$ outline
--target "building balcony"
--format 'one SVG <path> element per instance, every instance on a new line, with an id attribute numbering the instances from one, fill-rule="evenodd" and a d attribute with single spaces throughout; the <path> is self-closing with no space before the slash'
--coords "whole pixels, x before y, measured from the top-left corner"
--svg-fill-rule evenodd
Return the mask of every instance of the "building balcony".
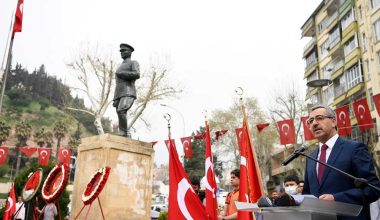
<path id="1" fill-rule="evenodd" d="M 324 10 L 326 10 L 328 14 L 332 14 L 338 10 L 340 6 L 340 0 L 326 0 L 324 1 L 326 6 L 325 5 L 326 9 Z"/>
<path id="2" fill-rule="evenodd" d="M 338 20 L 338 11 L 337 11 L 329 17 L 325 19 L 319 24 L 319 28 L 320 32 L 321 33 L 326 30 L 330 29 L 330 27 L 335 26 L 333 25 L 337 24 Z"/>
<path id="3" fill-rule="evenodd" d="M 356 34 L 358 30 L 358 26 L 356 21 L 353 22 L 342 31 L 342 44 L 344 44 Z"/>
<path id="4" fill-rule="evenodd" d="M 303 55 L 304 57 L 308 54 L 314 49 L 316 49 L 316 38 L 314 37 L 312 37 L 310 41 L 304 46 L 304 50 Z"/>
<path id="5" fill-rule="evenodd" d="M 313 17 L 310 17 L 306 22 L 301 28 L 302 32 L 301 36 L 304 37 L 315 37 L 316 34 L 315 21 Z"/>

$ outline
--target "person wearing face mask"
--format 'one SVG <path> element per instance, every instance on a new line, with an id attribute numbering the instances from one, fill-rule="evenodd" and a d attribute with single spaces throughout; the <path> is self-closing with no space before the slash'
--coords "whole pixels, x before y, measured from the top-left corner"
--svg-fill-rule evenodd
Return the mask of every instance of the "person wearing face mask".
<path id="1" fill-rule="evenodd" d="M 284 181 L 285 192 L 290 195 L 295 195 L 297 194 L 297 190 L 299 182 L 300 182 L 298 177 L 294 175 L 290 175 L 285 178 Z"/>

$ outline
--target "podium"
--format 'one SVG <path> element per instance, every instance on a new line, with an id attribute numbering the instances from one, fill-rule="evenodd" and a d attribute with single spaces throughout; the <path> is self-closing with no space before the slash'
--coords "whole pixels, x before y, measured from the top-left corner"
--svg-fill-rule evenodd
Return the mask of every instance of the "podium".
<path id="1" fill-rule="evenodd" d="M 263 217 L 258 219 L 269 220 L 275 220 L 279 219 L 284 220 L 337 220 L 337 215 L 346 216 L 358 216 L 362 210 L 362 206 L 358 205 L 339 202 L 331 201 L 320 200 L 315 198 L 311 198 L 305 197 L 300 206 L 278 207 L 259 207 L 255 204 L 240 202 L 235 202 L 237 209 L 241 211 L 253 211 L 260 216 Z"/>

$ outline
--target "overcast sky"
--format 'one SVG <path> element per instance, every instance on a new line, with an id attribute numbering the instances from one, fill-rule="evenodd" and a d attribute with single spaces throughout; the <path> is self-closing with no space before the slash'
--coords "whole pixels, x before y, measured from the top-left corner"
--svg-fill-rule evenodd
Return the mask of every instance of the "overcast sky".
<path id="1" fill-rule="evenodd" d="M 86 42 L 98 43 L 112 50 L 118 58 L 118 47 L 121 42 L 131 44 L 136 49 L 131 58 L 140 62 L 141 69 L 148 63 L 153 54 L 165 54 L 170 56 L 171 66 L 170 78 L 184 86 L 185 90 L 179 100 L 167 102 L 172 108 L 157 106 L 146 114 L 152 122 L 151 130 L 140 129 L 134 138 L 149 142 L 156 140 L 161 141 L 157 144 L 155 161 L 159 163 L 167 162 L 167 152 L 162 141 L 167 138 L 167 126 L 162 116 L 166 111 L 172 115 L 172 137 L 177 139 L 190 134 L 204 124 L 203 110 L 210 112 L 216 109 L 227 109 L 237 97 L 234 91 L 236 87 L 242 87 L 245 92 L 244 96 L 252 96 L 257 98 L 263 110 L 270 106 L 272 95 L 287 88 L 295 81 L 298 90 L 304 94 L 306 88 L 303 80 L 304 64 L 302 57 L 303 48 L 310 39 L 301 39 L 301 27 L 322 0 L 260 1 L 193 0 L 189 1 L 167 0 L 141 0 L 137 1 L 121 0 L 24 0 L 23 32 L 16 34 L 13 50 L 14 54 L 13 63 L 20 63 L 31 71 L 43 64 L 50 75 L 55 75 L 68 84 L 74 79 L 68 72 L 65 66 L 81 43 Z M 0 58 L 4 54 L 11 17 L 15 10 L 17 0 L 2 0 L 0 4 Z M 111 105 L 107 115 L 112 118 L 117 117 Z"/>

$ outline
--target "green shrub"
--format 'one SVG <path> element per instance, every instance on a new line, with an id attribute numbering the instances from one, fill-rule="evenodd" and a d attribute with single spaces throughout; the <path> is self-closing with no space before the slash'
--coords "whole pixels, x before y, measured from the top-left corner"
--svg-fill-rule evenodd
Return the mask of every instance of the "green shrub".
<path id="1" fill-rule="evenodd" d="M 8 164 L 3 164 L 5 165 L 1 165 L 0 168 L 0 177 L 4 177 L 4 174 L 5 176 L 8 172 L 9 174 L 10 169 Z"/>
<path id="2" fill-rule="evenodd" d="M 168 212 L 164 211 L 162 212 L 161 212 L 158 218 L 158 220 L 167 220 L 168 218 Z"/>

